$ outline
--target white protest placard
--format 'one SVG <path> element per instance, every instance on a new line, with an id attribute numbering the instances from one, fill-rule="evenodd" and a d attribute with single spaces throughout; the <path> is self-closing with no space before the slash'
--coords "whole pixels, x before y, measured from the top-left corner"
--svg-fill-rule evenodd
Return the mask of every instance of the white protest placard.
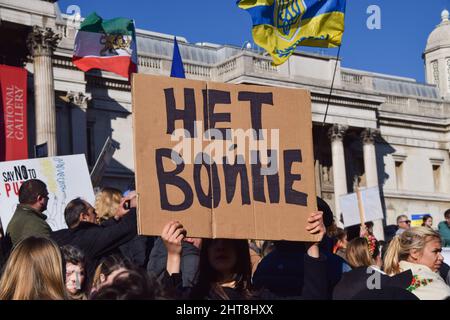
<path id="1" fill-rule="evenodd" d="M 88 169 L 84 154 L 76 155 L 31 159 L 4 162 L 0 162 L 0 173 L 1 177 L 0 190 L 0 216 L 5 231 L 13 215 L 18 203 L 18 194 L 21 184 L 27 180 L 34 179 L 42 180 L 47 186 L 49 197 L 47 209 L 44 213 L 48 217 L 46 221 L 54 231 L 65 228 L 67 228 L 64 218 L 64 209 L 68 202 L 75 198 L 80 197 L 92 204 L 94 203 L 95 197 Z"/>
<path id="2" fill-rule="evenodd" d="M 443 247 L 442 250 L 441 255 L 443 256 L 444 260 L 444 261 L 446 264 L 450 264 L 450 248 L 446 247 Z"/>
<path id="3" fill-rule="evenodd" d="M 380 197 L 378 186 L 360 190 L 362 203 L 364 210 L 365 222 L 383 219 L 383 214 Z M 343 217 L 344 227 L 347 227 L 361 224 L 360 214 L 358 206 L 357 193 L 352 193 L 350 194 L 340 196 L 340 204 L 341 210 Z"/>

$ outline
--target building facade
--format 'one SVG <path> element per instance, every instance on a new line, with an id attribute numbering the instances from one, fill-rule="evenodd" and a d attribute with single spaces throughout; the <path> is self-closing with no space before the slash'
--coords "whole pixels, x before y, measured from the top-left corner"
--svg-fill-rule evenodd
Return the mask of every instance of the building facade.
<path id="1" fill-rule="evenodd" d="M 382 239 L 382 225 L 394 224 L 397 215 L 431 214 L 436 222 L 442 220 L 444 211 L 450 207 L 450 29 L 448 10 L 441 14 L 441 22 L 430 35 L 424 53 L 427 84 L 419 83 L 412 79 L 345 68 L 334 57 L 305 53 L 296 53 L 284 64 L 278 67 L 272 66 L 270 57 L 254 50 L 204 43 L 192 44 L 177 36 L 187 78 L 231 83 L 310 89 L 312 99 L 313 128 L 317 193 L 328 202 L 339 220 L 339 195 L 351 192 L 357 187 L 380 186 L 385 220 L 375 222 L 375 233 Z M 35 144 L 48 142 L 50 156 L 84 153 L 91 169 L 107 138 L 111 137 L 118 147 L 101 184 L 125 188 L 132 184 L 134 167 L 133 150 L 132 110 L 130 84 L 125 79 L 110 73 L 97 70 L 85 73 L 77 69 L 71 61 L 78 19 L 61 14 L 56 1 L 24 0 L 0 0 L 0 34 L 7 47 L 0 48 L 0 63 L 25 67 L 29 72 L 29 120 L 29 143 L 31 156 Z M 173 36 L 137 29 L 137 36 L 140 73 L 169 76 L 173 47 Z M 335 67 L 337 71 L 332 96 L 329 93 Z M 328 100 L 329 104 L 328 114 L 323 125 Z"/>

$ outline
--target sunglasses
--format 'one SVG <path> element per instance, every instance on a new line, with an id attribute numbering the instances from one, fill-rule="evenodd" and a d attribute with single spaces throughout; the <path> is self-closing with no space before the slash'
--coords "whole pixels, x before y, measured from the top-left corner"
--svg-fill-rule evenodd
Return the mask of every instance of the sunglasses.
<path id="1" fill-rule="evenodd" d="M 404 220 L 406 221 L 401 221 L 398 223 L 405 223 L 410 224 L 411 222 L 411 220 Z"/>

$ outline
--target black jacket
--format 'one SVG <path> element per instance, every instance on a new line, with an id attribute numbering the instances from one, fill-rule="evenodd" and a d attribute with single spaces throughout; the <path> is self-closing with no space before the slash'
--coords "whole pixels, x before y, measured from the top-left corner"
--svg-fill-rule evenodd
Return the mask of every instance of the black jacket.
<path id="1" fill-rule="evenodd" d="M 199 264 L 199 260 L 200 250 L 191 243 L 183 241 L 182 244 L 181 268 L 182 280 L 182 287 L 192 287 L 196 284 L 197 272 Z M 163 274 L 166 269 L 167 259 L 167 250 L 161 238 L 159 236 L 155 241 L 155 242 L 148 261 L 147 270 L 158 278 Z"/>
<path id="2" fill-rule="evenodd" d="M 137 228 L 136 211 L 133 210 L 118 221 L 114 219 L 109 219 L 106 223 L 99 225 L 87 222 L 80 222 L 78 226 L 74 228 L 61 230 L 51 233 L 51 237 L 59 246 L 70 245 L 77 247 L 82 250 L 86 258 L 86 267 L 88 278 L 91 280 L 95 269 L 101 258 L 109 255 L 118 251 L 118 247 L 134 238 L 137 233 Z"/>
<path id="3" fill-rule="evenodd" d="M 333 300 L 351 300 L 359 293 L 368 289 L 372 290 L 390 288 L 397 288 L 406 289 L 411 284 L 413 277 L 411 269 L 391 277 L 380 272 L 370 267 L 359 267 L 351 270 L 351 271 L 343 273 L 341 280 L 335 287 L 333 293 Z"/>
<path id="4" fill-rule="evenodd" d="M 313 258 L 306 254 L 303 256 L 304 274 L 303 284 L 299 295 L 291 296 L 290 297 L 282 296 L 270 291 L 266 288 L 261 288 L 252 292 L 249 298 L 244 297 L 241 293 L 229 288 L 223 289 L 231 300 L 240 300 L 245 299 L 260 300 L 291 299 L 314 300 L 323 300 L 327 299 L 328 293 L 328 285 L 326 261 L 327 257 L 321 254 L 319 258 Z M 217 295 L 211 292 L 205 297 L 200 297 L 196 295 L 197 287 L 191 288 L 182 287 L 182 279 L 180 274 L 172 274 L 170 277 L 166 271 L 160 276 L 160 280 L 166 288 L 175 287 L 177 293 L 176 298 L 187 299 L 196 299 L 220 300 L 221 298 Z"/>
<path id="5" fill-rule="evenodd" d="M 154 237 L 141 235 L 136 235 L 133 239 L 119 247 L 120 253 L 135 265 L 141 268 L 146 268 L 151 251 L 153 247 L 154 241 Z"/>
<path id="6" fill-rule="evenodd" d="M 275 248 L 266 256 L 260 262 L 257 267 L 252 279 L 254 287 L 258 289 L 266 289 L 281 297 L 301 296 L 304 280 L 304 263 L 305 253 L 304 244 L 300 242 L 282 242 L 280 241 L 275 243 Z"/>
<path id="7" fill-rule="evenodd" d="M 443 262 L 440 267 L 439 272 L 440 275 L 446 283 L 446 284 L 450 286 L 450 266 L 444 262 Z"/>

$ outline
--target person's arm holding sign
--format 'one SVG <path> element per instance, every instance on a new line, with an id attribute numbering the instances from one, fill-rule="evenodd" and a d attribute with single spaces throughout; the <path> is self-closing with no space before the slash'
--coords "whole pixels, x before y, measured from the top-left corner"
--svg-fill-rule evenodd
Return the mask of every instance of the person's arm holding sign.
<path id="1" fill-rule="evenodd" d="M 307 254 L 304 259 L 304 284 L 302 294 L 302 299 L 326 299 L 328 286 L 326 266 L 326 257 L 320 254 L 319 248 L 319 244 L 325 235 L 326 229 L 323 222 L 323 213 L 319 211 L 320 212 L 313 212 L 308 219 L 308 223 L 306 230 L 311 234 L 319 235 L 317 242 L 304 243 L 307 249 Z"/>
<path id="2" fill-rule="evenodd" d="M 164 228 L 162 232 L 161 237 L 167 249 L 167 263 L 166 268 L 169 275 L 176 274 L 180 274 L 181 255 L 182 249 L 182 242 L 186 235 L 186 231 L 181 224 L 177 221 L 170 221 Z"/>
<path id="3" fill-rule="evenodd" d="M 311 242 L 308 249 L 307 248 L 307 253 L 310 257 L 315 258 L 319 258 L 320 255 L 319 250 L 319 244 L 323 237 L 326 231 L 323 221 L 323 213 L 319 211 L 317 212 L 313 212 L 308 219 L 308 225 L 307 225 L 306 229 L 309 233 L 314 235 L 315 234 L 319 235 L 320 237 L 317 242 Z"/>

